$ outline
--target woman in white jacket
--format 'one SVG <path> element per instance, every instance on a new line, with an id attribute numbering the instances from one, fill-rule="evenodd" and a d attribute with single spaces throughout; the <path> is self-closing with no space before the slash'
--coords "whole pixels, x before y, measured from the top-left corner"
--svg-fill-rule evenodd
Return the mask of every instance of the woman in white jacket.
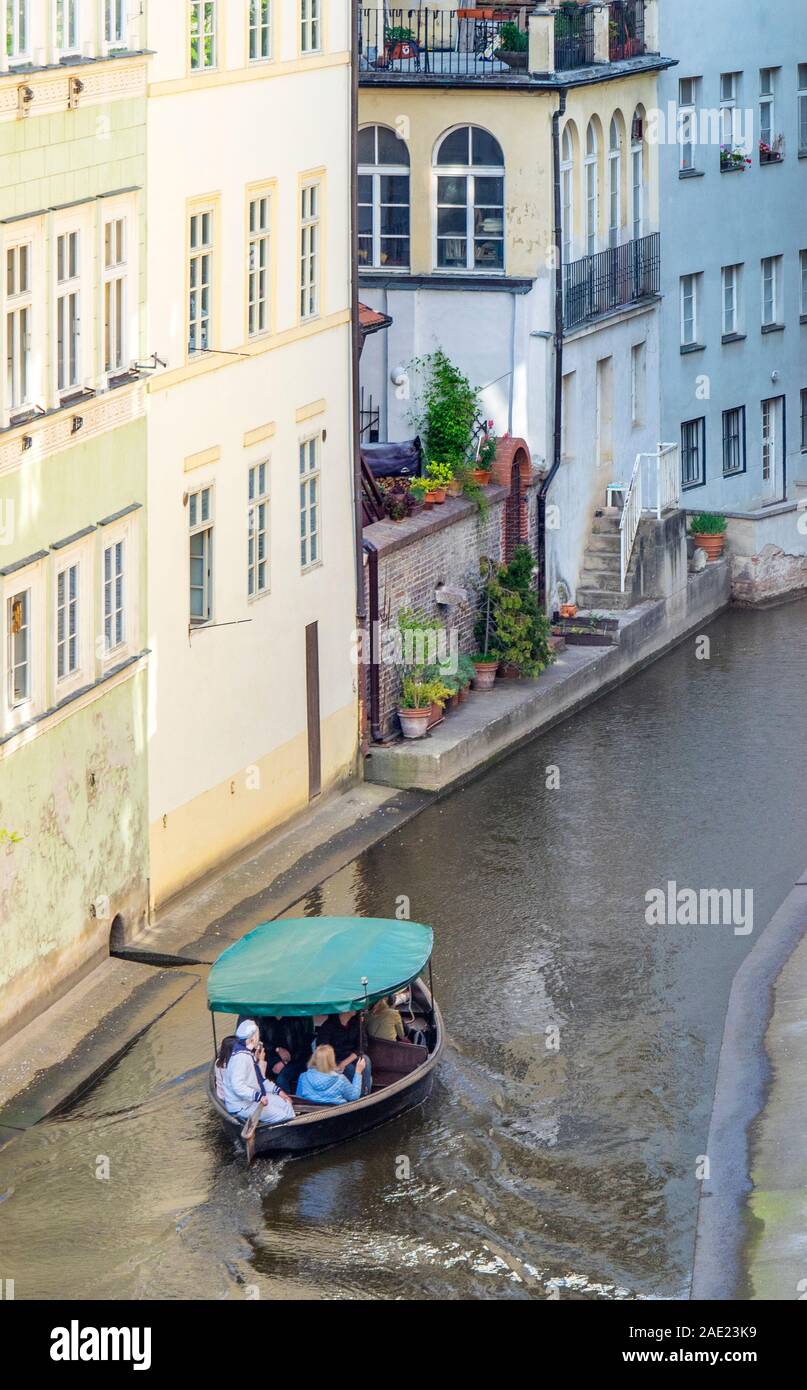
<path id="1" fill-rule="evenodd" d="M 275 1124 L 294 1118 L 294 1110 L 288 1096 L 265 1077 L 256 1053 L 259 1042 L 259 1026 L 252 1020 L 244 1020 L 237 1029 L 235 1044 L 223 1078 L 223 1102 L 228 1112 L 239 1119 L 246 1121 L 252 1114 L 257 1103 L 263 1107 L 259 1123 L 264 1124 Z"/>

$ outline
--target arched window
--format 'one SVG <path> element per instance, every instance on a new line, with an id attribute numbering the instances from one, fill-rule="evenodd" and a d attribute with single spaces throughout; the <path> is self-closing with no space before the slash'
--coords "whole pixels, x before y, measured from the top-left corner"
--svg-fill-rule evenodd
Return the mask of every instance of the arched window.
<path id="1" fill-rule="evenodd" d="M 436 241 L 435 264 L 438 269 L 486 272 L 503 270 L 504 266 L 504 160 L 501 148 L 495 138 L 481 128 L 466 126 L 454 130 L 445 135 L 438 146 L 435 159 L 436 203 Z"/>
<path id="2" fill-rule="evenodd" d="M 561 146 L 561 197 L 562 219 L 562 251 L 564 264 L 570 264 L 573 254 L 574 228 L 574 154 L 571 130 L 568 124 L 563 131 Z"/>
<path id="3" fill-rule="evenodd" d="M 598 245 L 599 203 L 598 168 L 598 145 L 596 128 L 592 120 L 587 128 L 586 139 L 585 175 L 586 217 L 586 254 L 591 255 L 596 253 Z"/>
<path id="4" fill-rule="evenodd" d="M 358 133 L 358 254 L 360 266 L 381 269 L 408 269 L 410 262 L 410 161 L 407 145 L 392 129 L 378 125 L 365 127 Z"/>
<path id="5" fill-rule="evenodd" d="M 631 169 L 632 191 L 632 236 L 635 241 L 644 236 L 644 122 L 642 108 L 637 108 L 633 118 L 631 130 Z"/>
<path id="6" fill-rule="evenodd" d="M 621 132 L 615 115 L 611 120 L 609 135 L 609 246 L 614 247 L 618 246 L 622 221 L 621 200 L 622 161 L 621 156 Z"/>

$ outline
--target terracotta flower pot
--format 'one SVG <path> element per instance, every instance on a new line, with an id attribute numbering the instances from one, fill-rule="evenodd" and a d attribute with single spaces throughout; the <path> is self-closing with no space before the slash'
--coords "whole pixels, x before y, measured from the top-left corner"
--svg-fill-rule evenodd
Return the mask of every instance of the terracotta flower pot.
<path id="1" fill-rule="evenodd" d="M 440 487 L 433 490 L 434 501 L 438 505 L 442 505 L 446 500 L 446 491 L 445 487 Z"/>
<path id="2" fill-rule="evenodd" d="M 576 617 L 578 610 L 576 604 L 562 604 L 559 609 L 559 613 L 561 618 L 571 619 Z"/>
<path id="3" fill-rule="evenodd" d="M 478 469 L 473 469 L 473 475 L 474 481 L 483 486 L 486 486 L 490 484 L 492 476 L 492 470 Z"/>
<path id="4" fill-rule="evenodd" d="M 725 533 L 715 534 L 697 534 L 693 533 L 694 544 L 706 552 L 708 561 L 715 561 L 721 557 L 723 553 L 725 541 Z"/>
<path id="5" fill-rule="evenodd" d="M 518 667 L 511 663 L 501 663 L 499 670 L 502 677 L 508 679 L 521 679 L 521 672 Z"/>
<path id="6" fill-rule="evenodd" d="M 427 491 L 424 495 L 424 508 L 431 509 L 440 500 L 445 500 L 439 498 L 438 490 Z"/>
<path id="7" fill-rule="evenodd" d="M 498 661 L 489 661 L 487 662 L 474 662 L 476 674 L 473 683 L 473 689 L 482 692 L 490 691 L 494 686 L 499 665 Z"/>
<path id="8" fill-rule="evenodd" d="M 457 479 L 453 479 L 448 485 L 446 490 L 449 496 L 454 497 L 458 497 L 462 495 L 462 482 Z"/>
<path id="9" fill-rule="evenodd" d="M 423 708 L 411 709 L 399 709 L 398 714 L 404 739 L 417 739 L 425 736 L 432 713 L 431 705 Z"/>

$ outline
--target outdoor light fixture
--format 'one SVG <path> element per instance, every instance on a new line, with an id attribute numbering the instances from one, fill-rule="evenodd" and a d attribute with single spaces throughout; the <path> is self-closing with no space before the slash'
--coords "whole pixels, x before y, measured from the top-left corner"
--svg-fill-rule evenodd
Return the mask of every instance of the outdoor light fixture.
<path id="1" fill-rule="evenodd" d="M 75 435 L 84 427 L 84 418 L 77 415 L 72 418 L 71 434 Z"/>
<path id="2" fill-rule="evenodd" d="M 33 436 L 27 434 L 22 436 L 22 451 L 25 452 L 31 449 L 33 445 Z"/>

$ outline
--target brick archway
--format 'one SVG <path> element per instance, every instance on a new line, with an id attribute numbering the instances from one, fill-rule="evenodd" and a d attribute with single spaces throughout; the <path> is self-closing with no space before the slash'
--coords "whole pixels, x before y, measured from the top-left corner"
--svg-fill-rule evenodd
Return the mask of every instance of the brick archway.
<path id="1" fill-rule="evenodd" d="M 510 561 L 517 545 L 529 543 L 529 529 L 527 499 L 527 492 L 532 476 L 531 458 L 526 442 L 520 438 L 505 438 L 499 442 L 493 470 L 494 481 L 509 490 L 503 518 L 503 557 L 506 563 Z"/>

